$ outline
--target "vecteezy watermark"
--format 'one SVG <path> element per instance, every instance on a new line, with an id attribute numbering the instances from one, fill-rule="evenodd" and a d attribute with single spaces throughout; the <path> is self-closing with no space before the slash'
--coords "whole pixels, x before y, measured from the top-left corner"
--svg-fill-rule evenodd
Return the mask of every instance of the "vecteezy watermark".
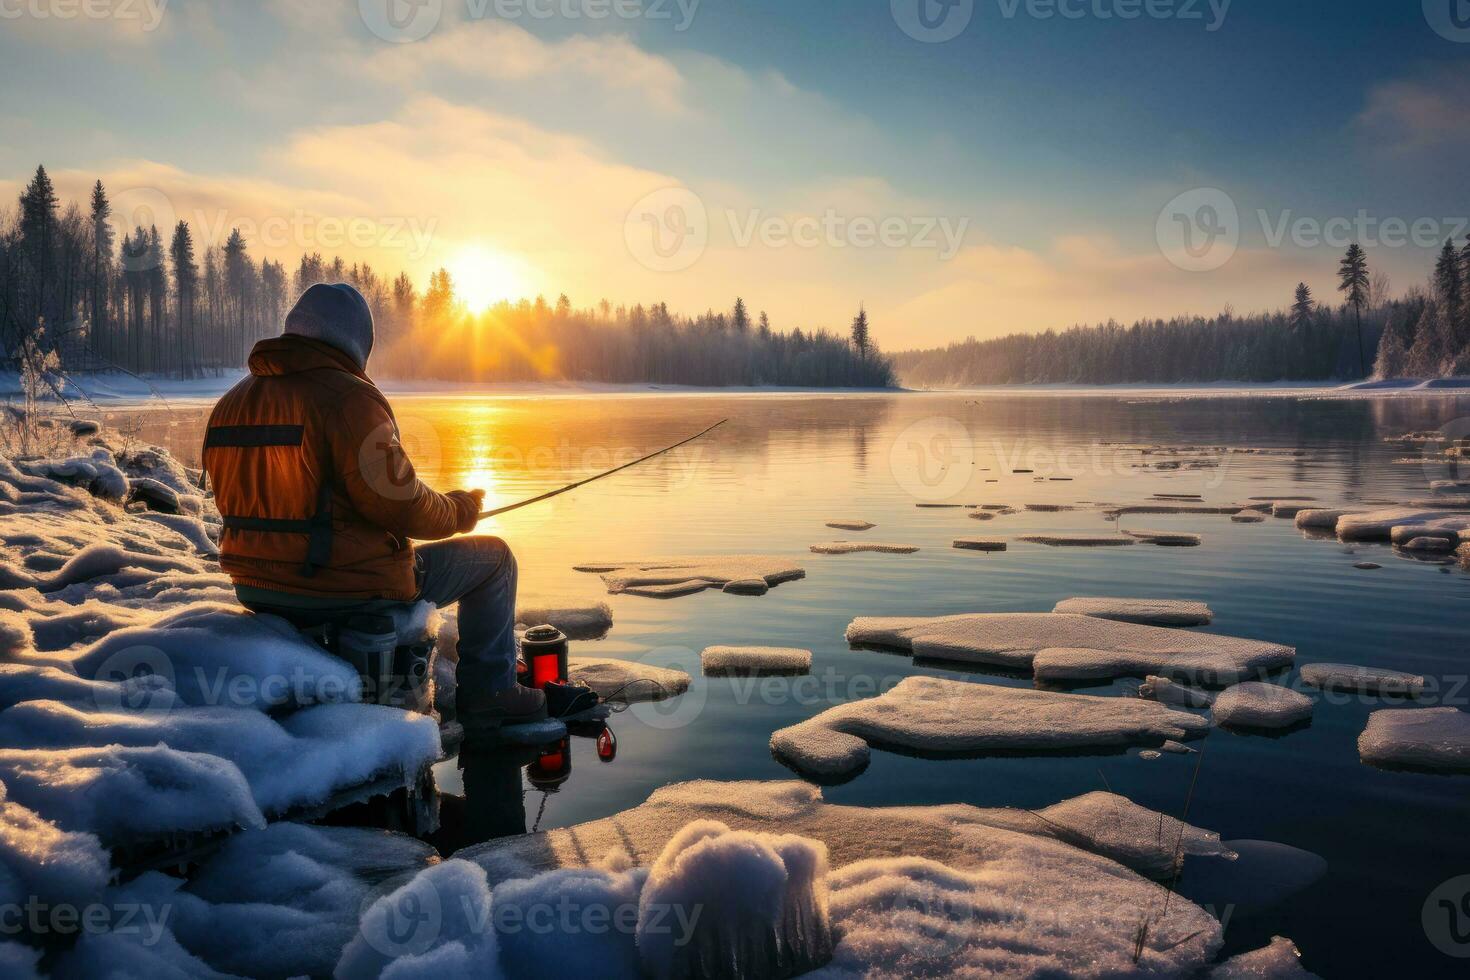
<path id="1" fill-rule="evenodd" d="M 1430 893 L 1422 909 L 1421 920 L 1426 936 L 1439 951 L 1453 958 L 1470 958 L 1470 875 L 1462 875 L 1444 882 Z"/>
<path id="2" fill-rule="evenodd" d="M 657 272 L 677 272 L 690 268 L 702 257 L 716 228 L 722 228 L 734 246 L 742 249 L 758 246 L 769 249 L 909 249 L 934 251 L 940 261 L 948 261 L 960 252 L 970 224 L 969 217 L 845 214 L 831 207 L 818 214 L 773 214 L 758 208 L 744 210 L 726 209 L 714 223 L 702 199 L 687 188 L 673 187 L 656 191 L 639 200 L 626 215 L 624 229 L 625 241 L 633 257 L 645 267 Z"/>
<path id="3" fill-rule="evenodd" d="M 1448 40 L 1458 43 L 1470 43 L 1470 0 L 1422 0 L 1422 8 L 1427 22 L 1436 33 Z"/>
<path id="4" fill-rule="evenodd" d="M 470 21 L 493 19 L 508 21 L 526 20 L 603 21 L 610 19 L 627 20 L 672 21 L 676 32 L 686 32 L 692 25 L 701 0 L 464 0 L 464 19 Z M 366 27 L 380 39 L 393 43 L 410 43 L 424 39 L 434 32 L 444 19 L 445 0 L 359 0 L 359 13 Z"/>
<path id="5" fill-rule="evenodd" d="M 1322 217 L 1298 214 L 1290 208 L 1275 212 L 1259 208 L 1253 213 L 1266 246 L 1275 250 L 1289 245 L 1301 249 L 1326 248 L 1341 251 L 1355 243 L 1368 248 L 1437 248 L 1447 240 L 1459 241 L 1470 231 L 1470 217 L 1421 217 L 1383 216 L 1361 209 L 1352 215 Z M 1179 195 L 1166 205 L 1157 219 L 1156 234 L 1161 251 L 1176 266 L 1187 271 L 1214 271 L 1224 266 L 1234 256 L 1242 240 L 1244 225 L 1238 205 L 1230 195 L 1217 188 L 1197 188 Z"/>
<path id="6" fill-rule="evenodd" d="M 23 18 L 38 20 L 73 21 L 82 20 L 136 23 L 143 32 L 155 32 L 163 22 L 170 0 L 0 0 L 0 20 L 19 20 Z"/>
<path id="7" fill-rule="evenodd" d="M 745 248 L 757 241 L 766 248 L 907 249 L 936 250 L 940 261 L 948 261 L 959 252 L 970 223 L 970 218 L 888 216 L 844 215 L 830 208 L 820 215 L 790 216 L 765 214 L 758 208 L 742 214 L 730 209 L 725 214 L 736 247 Z"/>
<path id="8" fill-rule="evenodd" d="M 1101 21 L 1168 20 L 1203 23 L 1206 32 L 1215 33 L 1224 26 L 1234 0 L 994 0 L 1002 18 L 1009 21 L 1022 17 L 1039 21 L 1060 20 L 1077 21 L 1088 19 Z M 975 14 L 976 0 L 890 0 L 893 19 L 903 32 L 916 40 L 927 43 L 942 43 L 956 38 L 968 28 Z"/>
<path id="9" fill-rule="evenodd" d="M 161 941 L 166 932 L 173 908 L 171 904 L 154 905 L 132 902 L 94 903 L 83 905 L 48 902 L 37 896 L 29 896 L 25 901 L 0 903 L 0 936 L 69 937 L 81 934 L 111 934 L 121 936 L 137 936 L 142 947 L 153 947 Z"/>
<path id="10" fill-rule="evenodd" d="M 1239 248 L 1241 236 L 1241 223 L 1238 208 L 1229 194 L 1217 188 L 1197 188 L 1179 195 L 1169 202 L 1158 215 L 1156 226 L 1156 240 L 1164 256 L 1178 268 L 1192 272 L 1214 271 L 1227 264 Z"/>
<path id="11" fill-rule="evenodd" d="M 890 470 L 898 485 L 917 500 L 930 503 L 949 500 L 965 489 L 974 477 L 975 451 L 969 430 L 956 419 L 945 417 L 930 417 L 911 424 L 898 435 L 890 446 L 889 459 Z"/>
<path id="12" fill-rule="evenodd" d="M 701 258 L 709 243 L 709 220 L 703 201 L 691 191 L 682 187 L 670 187 L 655 191 L 641 198 L 626 214 L 624 229 L 625 243 L 635 259 L 648 269 L 659 272 L 679 272 L 690 268 Z"/>

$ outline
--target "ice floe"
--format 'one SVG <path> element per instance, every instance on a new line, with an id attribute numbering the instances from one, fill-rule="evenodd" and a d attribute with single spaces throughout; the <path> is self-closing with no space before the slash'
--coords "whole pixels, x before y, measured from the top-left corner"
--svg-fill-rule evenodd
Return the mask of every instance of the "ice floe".
<path id="1" fill-rule="evenodd" d="M 681 694 L 689 688 L 690 676 L 681 670 L 660 667 L 632 660 L 576 656 L 569 658 L 569 679 L 591 688 L 602 698 L 631 702 L 660 700 Z"/>
<path id="2" fill-rule="evenodd" d="M 827 527 L 840 530 L 855 531 L 866 531 L 877 527 L 877 525 L 864 520 L 848 519 L 838 519 L 825 522 Z"/>
<path id="3" fill-rule="evenodd" d="M 1300 952 L 1292 941 L 1276 935 L 1266 947 L 1237 955 L 1212 969 L 1205 980 L 1321 980 L 1317 976 L 1305 970 L 1300 964 Z"/>
<path id="4" fill-rule="evenodd" d="M 1056 693 L 926 677 L 909 677 L 879 697 L 838 705 L 806 721 L 773 733 L 770 744 L 775 755 L 801 772 L 824 778 L 842 777 L 860 771 L 868 762 L 871 744 L 933 754 L 977 754 L 1020 751 L 1043 752 L 1092 747 L 1122 747 L 1184 738 L 1208 728 L 1207 720 L 1143 700 Z"/>
<path id="5" fill-rule="evenodd" d="M 1418 509 L 1411 507 L 1397 507 L 1342 516 L 1336 526 L 1338 537 L 1344 541 L 1391 541 L 1396 528 L 1412 526 L 1419 529 L 1420 534 L 1429 533 L 1438 528 L 1456 527 L 1457 522 L 1470 519 L 1470 514 L 1460 515 L 1448 515 L 1442 511 Z"/>
<path id="6" fill-rule="evenodd" d="M 1038 679 L 1065 681 L 1154 674 L 1214 683 L 1231 683 L 1291 664 L 1296 652 L 1288 646 L 1225 636 L 1117 622 L 1088 616 L 1036 612 L 893 618 L 863 617 L 853 620 L 845 633 L 850 643 L 906 650 L 921 658 L 982 663 L 1018 670 L 1034 669 Z M 1056 650 L 1068 651 L 1064 657 L 1049 655 Z M 1075 654 L 1080 650 L 1089 652 L 1085 659 Z"/>
<path id="7" fill-rule="evenodd" d="M 749 646 L 711 646 L 702 651 L 701 658 L 703 671 L 707 675 L 727 675 L 805 674 L 811 670 L 812 651 L 796 648 Z"/>
<path id="8" fill-rule="evenodd" d="M 531 596 L 521 598 L 517 605 L 516 621 L 519 626 L 530 627 L 546 624 L 554 626 L 572 639 L 594 639 L 605 635 L 613 625 L 612 611 L 607 603 L 582 600 L 570 597 Z"/>
<path id="9" fill-rule="evenodd" d="M 1397 695 L 1414 697 L 1422 693 L 1426 682 L 1425 677 L 1399 671 L 1364 666 L 1326 663 L 1304 664 L 1300 669 L 1301 678 L 1307 684 L 1323 690 L 1375 694 Z"/>
<path id="10" fill-rule="evenodd" d="M 897 554 L 910 554 L 918 552 L 920 548 L 914 545 L 880 542 L 860 542 L 836 541 L 814 544 L 810 549 L 813 553 L 827 555 L 844 555 L 862 553 Z"/>
<path id="11" fill-rule="evenodd" d="M 1297 528 L 1305 530 L 1310 529 L 1335 530 L 1340 520 L 1344 517 L 1365 513 L 1364 509 L 1329 509 L 1317 508 L 1299 510 L 1295 517 L 1295 524 Z"/>
<path id="12" fill-rule="evenodd" d="M 702 557 L 659 559 L 639 561 L 586 563 L 575 567 L 577 571 L 599 573 L 611 594 L 625 593 L 655 597 L 671 597 L 696 593 L 711 588 L 723 588 L 727 583 L 761 579 L 770 587 L 805 577 L 804 569 L 790 560 L 775 556 L 731 555 Z"/>
<path id="13" fill-rule="evenodd" d="M 1244 682 L 1228 688 L 1217 696 L 1213 707 L 1214 717 L 1219 724 L 1228 727 L 1255 729 L 1274 729 L 1287 728 L 1311 719 L 1315 703 L 1310 697 L 1283 686 L 1261 682 Z"/>
<path id="14" fill-rule="evenodd" d="M 1455 772 L 1470 772 L 1470 714 L 1453 707 L 1381 709 L 1372 713 L 1358 743 L 1360 755 L 1364 762 L 1383 767 Z"/>
<path id="15" fill-rule="evenodd" d="M 1213 621 L 1213 613 L 1207 604 L 1198 601 L 1178 600 L 1085 597 L 1063 600 L 1057 604 L 1053 611 L 1059 614 L 1073 614 L 1137 624 L 1177 627 L 1207 625 Z"/>
<path id="16" fill-rule="evenodd" d="M 1206 691 L 1200 690 L 1164 677 L 1148 676 L 1139 688 L 1139 697 L 1162 703 L 1192 708 L 1207 708 L 1214 703 L 1214 695 Z"/>
<path id="17" fill-rule="evenodd" d="M 1121 535 L 1100 536 L 1075 534 L 1031 534 L 1021 536 L 1017 539 L 1023 542 L 1043 545 L 1051 547 L 1096 547 L 1127 546 L 1137 544 L 1135 539 Z"/>
<path id="18" fill-rule="evenodd" d="M 952 547 L 956 549 L 989 552 L 1003 552 L 1007 550 L 1008 544 L 1004 539 L 990 538 L 960 538 L 953 541 Z"/>
<path id="19" fill-rule="evenodd" d="M 1154 530 L 1126 530 L 1125 534 L 1142 542 L 1164 547 L 1192 547 L 1199 546 L 1202 542 L 1202 536 L 1195 533 Z"/>

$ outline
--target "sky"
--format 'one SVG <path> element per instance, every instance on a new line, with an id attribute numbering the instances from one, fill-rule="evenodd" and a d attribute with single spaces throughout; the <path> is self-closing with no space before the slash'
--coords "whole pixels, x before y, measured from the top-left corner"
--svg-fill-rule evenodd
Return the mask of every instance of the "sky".
<path id="1" fill-rule="evenodd" d="M 1107 320 L 1282 308 L 1300 280 L 1334 302 L 1336 262 L 1353 239 L 1398 292 L 1424 281 L 1442 240 L 1470 232 L 1470 0 L 508 0 L 0 0 L 0 208 L 11 204 L 38 163 L 46 166 L 65 198 L 81 201 L 98 177 L 110 188 L 122 221 L 190 222 L 199 238 L 218 243 L 239 226 L 255 253 L 294 264 L 306 250 L 426 278 L 444 265 L 469 303 L 566 292 L 577 306 L 663 301 L 683 312 L 728 308 L 738 295 L 781 327 L 843 329 L 862 303 L 881 346 L 894 350 Z"/>

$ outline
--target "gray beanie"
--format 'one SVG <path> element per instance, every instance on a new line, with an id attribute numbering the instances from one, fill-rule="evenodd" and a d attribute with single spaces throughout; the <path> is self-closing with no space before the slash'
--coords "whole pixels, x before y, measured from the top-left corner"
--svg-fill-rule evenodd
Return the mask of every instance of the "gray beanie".
<path id="1" fill-rule="evenodd" d="M 287 316 L 283 333 L 315 339 L 335 347 L 351 356 L 360 368 L 365 370 L 374 343 L 374 325 L 370 307 L 358 290 L 347 284 L 316 284 L 307 289 Z"/>

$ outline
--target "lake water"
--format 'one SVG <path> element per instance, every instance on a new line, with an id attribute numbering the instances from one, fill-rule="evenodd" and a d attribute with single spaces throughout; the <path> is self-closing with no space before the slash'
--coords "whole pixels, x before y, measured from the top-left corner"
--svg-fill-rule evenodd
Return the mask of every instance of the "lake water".
<path id="1" fill-rule="evenodd" d="M 483 487 L 494 503 L 518 500 L 678 440 L 724 417 L 731 422 L 697 445 L 542 506 L 481 526 L 510 540 L 520 558 L 524 591 L 601 596 L 600 579 L 571 570 L 580 561 L 749 552 L 798 557 L 808 576 L 753 599 L 711 592 L 673 600 L 610 596 L 616 624 L 606 640 L 574 644 L 573 653 L 644 659 L 694 674 L 692 689 L 679 699 L 615 716 L 618 758 L 601 765 L 590 740 L 573 743 L 571 776 L 554 794 L 526 794 L 527 822 L 547 830 L 636 806 L 661 784 L 688 779 L 792 779 L 766 746 L 771 732 L 916 673 L 1019 686 L 1030 682 L 847 648 L 843 629 L 857 615 L 931 615 L 985 611 L 1048 611 L 1064 597 L 1102 595 L 1208 600 L 1217 615 L 1212 631 L 1295 645 L 1301 662 L 1330 661 L 1398 668 L 1440 677 L 1464 707 L 1470 577 L 1456 569 L 1402 559 L 1387 548 L 1306 539 L 1287 519 L 1242 526 L 1216 516 L 1129 517 L 1123 526 L 1190 530 L 1205 535 L 1202 548 L 1053 549 L 1016 543 L 999 556 L 952 550 L 954 537 L 1113 531 L 1097 512 L 1021 513 L 981 524 L 961 510 L 921 509 L 915 504 L 1140 503 L 1156 493 L 1199 494 L 1213 504 L 1276 496 L 1311 496 L 1330 504 L 1426 496 L 1428 479 L 1456 476 L 1437 467 L 1395 463 L 1415 451 L 1384 438 L 1470 416 L 1470 399 L 1181 398 L 981 392 L 961 395 L 645 395 L 557 397 L 407 397 L 394 399 L 406 440 L 425 478 L 440 488 Z M 1375 704 L 1320 704 L 1310 727 L 1276 739 L 1212 731 L 1201 756 L 1100 756 L 926 760 L 877 751 L 864 774 L 823 791 L 831 802 L 866 805 L 963 803 L 1036 808 L 1103 787 L 1179 816 L 1198 772 L 1188 820 L 1232 838 L 1276 841 L 1313 851 L 1330 863 L 1327 878 L 1268 915 L 1231 920 L 1226 941 L 1236 950 L 1285 934 L 1300 944 L 1306 966 L 1323 975 L 1464 975 L 1464 965 L 1432 947 L 1420 918 L 1431 890 L 1470 869 L 1470 778 L 1379 771 L 1359 763 L 1355 742 Z M 814 679 L 765 682 L 699 676 L 698 653 L 712 643 L 796 646 L 814 651 Z M 879 525 L 867 538 L 921 546 L 915 555 L 815 556 L 812 543 L 857 536 L 823 527 L 834 518 L 862 518 Z M 1276 452 L 1217 456 L 1219 468 L 1165 471 L 1138 468 L 1161 458 L 1115 448 L 1115 444 L 1256 447 Z M 148 413 L 141 435 L 196 461 L 202 410 Z M 446 791 L 461 792 L 459 773 L 449 764 L 439 772 Z M 1130 679 L 1089 693 L 1127 694 L 1139 683 Z M 1365 558 L 1384 565 L 1378 572 L 1354 569 Z"/>

